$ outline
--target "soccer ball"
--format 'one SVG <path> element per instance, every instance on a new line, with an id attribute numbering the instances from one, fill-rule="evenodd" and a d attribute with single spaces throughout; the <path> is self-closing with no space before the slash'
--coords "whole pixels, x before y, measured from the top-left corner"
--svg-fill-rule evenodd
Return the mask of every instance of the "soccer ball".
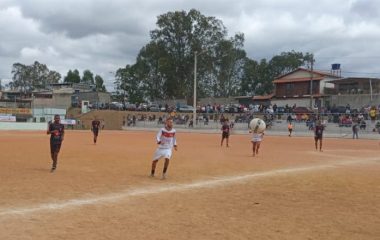
<path id="1" fill-rule="evenodd" d="M 255 118 L 251 120 L 249 124 L 249 128 L 255 133 L 261 133 L 265 131 L 266 127 L 265 121 L 259 118 Z"/>

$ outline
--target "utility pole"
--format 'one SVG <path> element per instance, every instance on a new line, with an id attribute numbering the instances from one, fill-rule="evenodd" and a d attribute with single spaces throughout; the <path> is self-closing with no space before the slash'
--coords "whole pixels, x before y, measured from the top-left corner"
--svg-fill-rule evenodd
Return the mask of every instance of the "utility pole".
<path id="1" fill-rule="evenodd" d="M 196 50 L 194 53 L 194 81 L 193 98 L 193 126 L 197 125 L 196 124 L 196 110 L 197 106 L 196 102 L 197 86 L 197 59 L 198 53 Z"/>
<path id="2" fill-rule="evenodd" d="M 197 57 L 202 54 L 206 52 L 206 50 L 204 50 L 200 52 L 195 51 L 194 54 L 194 74 L 193 99 L 193 126 L 194 126 L 198 123 L 196 122 L 197 116 L 196 118 L 197 112 L 196 114 L 197 106 L 197 101 L 196 103 L 197 95 Z"/>
<path id="3" fill-rule="evenodd" d="M 311 54 L 311 70 L 310 85 L 310 109 L 313 109 L 313 65 L 314 61 L 313 54 Z"/>

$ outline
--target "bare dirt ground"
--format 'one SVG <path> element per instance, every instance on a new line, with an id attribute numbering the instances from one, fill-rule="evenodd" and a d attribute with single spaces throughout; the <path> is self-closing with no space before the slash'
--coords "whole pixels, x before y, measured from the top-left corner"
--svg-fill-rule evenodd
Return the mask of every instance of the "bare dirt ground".
<path id="1" fill-rule="evenodd" d="M 67 131 L 59 158 L 58 170 L 50 174 L 49 137 L 43 132 L 2 131 L 0 137 L 0 240 L 35 239 L 41 240 L 54 239 L 258 239 L 380 239 L 380 145 L 376 140 L 324 139 L 324 152 L 315 151 L 312 138 L 297 138 L 266 136 L 258 156 L 252 157 L 249 135 L 231 135 L 230 148 L 220 147 L 220 134 L 178 133 L 179 150 L 173 154 L 167 180 L 160 180 L 163 162 L 159 161 L 157 178 L 149 178 L 151 159 L 155 149 L 155 132 L 104 131 L 100 133 L 98 144 L 94 146 L 90 131 Z"/>

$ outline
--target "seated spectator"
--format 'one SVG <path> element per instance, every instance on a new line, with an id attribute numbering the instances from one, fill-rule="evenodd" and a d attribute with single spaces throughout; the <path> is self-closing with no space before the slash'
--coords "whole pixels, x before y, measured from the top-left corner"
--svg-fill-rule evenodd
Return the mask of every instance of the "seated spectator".
<path id="1" fill-rule="evenodd" d="M 365 130 L 366 128 L 366 123 L 364 119 L 363 118 L 360 122 L 360 130 Z"/>

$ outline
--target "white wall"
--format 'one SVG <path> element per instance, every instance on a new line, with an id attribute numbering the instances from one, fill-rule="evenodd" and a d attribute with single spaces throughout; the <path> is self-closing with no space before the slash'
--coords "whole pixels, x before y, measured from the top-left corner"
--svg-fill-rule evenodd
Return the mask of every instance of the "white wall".
<path id="1" fill-rule="evenodd" d="M 47 123 L 34 123 L 16 122 L 0 122 L 0 130 L 46 130 L 47 128 Z"/>
<path id="2" fill-rule="evenodd" d="M 33 111 L 33 117 L 37 118 L 36 119 L 36 122 L 40 122 L 41 117 L 44 117 L 46 122 L 47 122 L 53 119 L 56 114 L 60 115 L 61 119 L 64 119 L 66 114 L 66 109 L 52 108 L 34 108 Z"/>

